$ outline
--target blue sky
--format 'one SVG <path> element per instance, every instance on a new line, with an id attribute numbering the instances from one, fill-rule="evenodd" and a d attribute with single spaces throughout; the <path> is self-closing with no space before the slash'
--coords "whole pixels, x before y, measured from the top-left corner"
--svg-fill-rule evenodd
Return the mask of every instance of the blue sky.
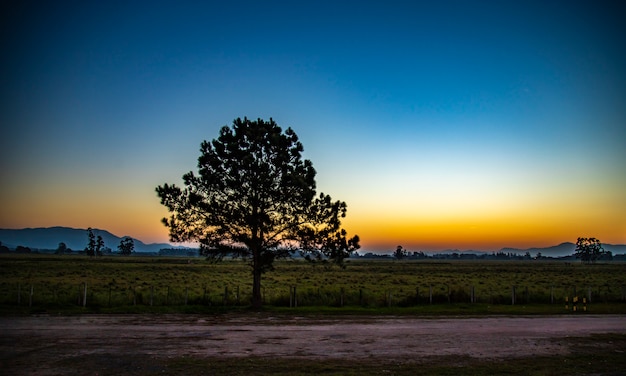
<path id="1" fill-rule="evenodd" d="M 216 138 L 219 128 L 238 117 L 273 119 L 297 132 L 317 170 L 319 190 L 348 203 L 347 229 L 361 236 L 365 250 L 392 250 L 400 243 L 410 250 L 460 248 L 498 249 L 507 246 L 542 246 L 592 235 L 606 242 L 626 243 L 626 151 L 626 93 L 625 6 L 618 1 L 482 2 L 457 1 L 429 2 L 114 2 L 17 2 L 3 6 L 0 111 L 1 139 L 0 228 L 52 226 L 95 227 L 149 241 L 167 241 L 167 232 L 159 220 L 166 214 L 153 190 L 162 182 L 178 183 L 183 173 L 195 168 L 201 140 Z"/>

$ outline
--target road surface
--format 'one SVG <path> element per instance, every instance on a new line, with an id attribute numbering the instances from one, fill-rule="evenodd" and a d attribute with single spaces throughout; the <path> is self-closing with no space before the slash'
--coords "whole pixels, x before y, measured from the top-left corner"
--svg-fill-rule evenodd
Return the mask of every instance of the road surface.
<path id="1" fill-rule="evenodd" d="M 100 315 L 0 317 L 0 369 L 18 369 L 31 370 L 23 374 L 46 374 L 44 367 L 66 357 L 94 356 L 99 354 L 108 359 L 120 359 L 133 355 L 141 355 L 148 358 L 199 357 L 287 357 L 309 359 L 345 358 L 350 359 L 371 358 L 416 358 L 434 356 L 465 356 L 491 359 L 539 355 L 560 355 L 569 353 L 567 341 L 558 341 L 567 337 L 579 337 L 599 333 L 626 333 L 626 315 L 588 315 L 460 318 L 454 317 L 435 318 L 342 316 L 338 317 L 285 317 L 266 314 L 247 314 L 230 316 L 172 315 Z"/>

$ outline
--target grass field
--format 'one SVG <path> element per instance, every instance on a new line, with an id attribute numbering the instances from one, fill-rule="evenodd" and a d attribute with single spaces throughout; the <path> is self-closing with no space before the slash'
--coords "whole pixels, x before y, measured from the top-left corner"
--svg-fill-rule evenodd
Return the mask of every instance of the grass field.
<path id="1" fill-rule="evenodd" d="M 281 310 L 296 306 L 301 312 L 348 312 L 352 313 L 377 311 L 433 314 L 442 313 L 564 313 L 566 296 L 571 311 L 574 297 L 580 298 L 575 307 L 581 311 L 585 308 L 596 313 L 626 313 L 626 263 L 588 265 L 543 261 L 457 261 L 445 262 L 423 261 L 372 261 L 350 260 L 346 269 L 316 267 L 299 260 L 276 262 L 275 270 L 263 275 L 262 286 L 266 309 Z M 1 255 L 0 260 L 0 303 L 5 311 L 53 311 L 82 310 L 102 312 L 193 312 L 209 310 L 240 309 L 247 307 L 251 294 L 251 276 L 249 267 L 243 261 L 229 261 L 213 264 L 197 258 L 137 257 L 116 257 L 92 259 L 79 256 L 27 255 Z"/>

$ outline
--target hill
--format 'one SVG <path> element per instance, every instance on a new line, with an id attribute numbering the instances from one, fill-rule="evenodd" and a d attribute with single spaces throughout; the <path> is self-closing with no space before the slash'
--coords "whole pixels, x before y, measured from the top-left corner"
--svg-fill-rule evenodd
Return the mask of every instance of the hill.
<path id="1" fill-rule="evenodd" d="M 561 257 L 573 255 L 576 247 L 575 243 L 565 242 L 558 245 L 541 248 L 530 248 L 526 249 L 510 248 L 502 248 L 500 252 L 509 253 L 524 254 L 528 252 L 534 257 L 540 252 L 542 256 L 549 257 Z M 622 245 L 602 244 L 605 251 L 610 251 L 614 255 L 626 253 L 626 245 Z"/>
<path id="2" fill-rule="evenodd" d="M 64 227 L 51 227 L 49 228 L 2 229 L 0 229 L 0 242 L 10 248 L 14 248 L 21 245 L 33 249 L 56 249 L 61 242 L 65 243 L 67 247 L 75 251 L 83 250 L 87 244 L 87 230 Z M 94 236 L 102 236 L 105 246 L 116 252 L 121 240 L 124 236 L 117 236 L 105 230 L 93 229 Z M 136 252 L 158 252 L 163 248 L 174 248 L 170 243 L 155 243 L 147 244 L 133 237 Z"/>

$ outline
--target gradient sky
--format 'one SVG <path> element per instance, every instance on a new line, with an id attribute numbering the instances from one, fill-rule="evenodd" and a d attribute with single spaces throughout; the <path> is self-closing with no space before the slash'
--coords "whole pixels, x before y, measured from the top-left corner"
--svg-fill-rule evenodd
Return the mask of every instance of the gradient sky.
<path id="1" fill-rule="evenodd" d="M 546 246 L 591 235 L 606 243 L 626 243 L 626 8 L 621 1 L 387 1 L 205 2 L 49 1 L 13 1 L 2 5 L 0 28 L 2 54 L 0 92 L 0 228 L 63 226 L 100 228 L 148 242 L 168 241 L 166 228 L 159 221 L 166 214 L 153 189 L 164 182 L 180 184 L 183 173 L 195 169 L 201 140 L 217 138 L 219 129 L 237 117 L 273 119 L 284 128 L 293 127 L 317 171 L 318 190 L 348 203 L 347 231 L 361 235 L 363 251 L 393 250 L 399 244 L 411 251 Z"/>

